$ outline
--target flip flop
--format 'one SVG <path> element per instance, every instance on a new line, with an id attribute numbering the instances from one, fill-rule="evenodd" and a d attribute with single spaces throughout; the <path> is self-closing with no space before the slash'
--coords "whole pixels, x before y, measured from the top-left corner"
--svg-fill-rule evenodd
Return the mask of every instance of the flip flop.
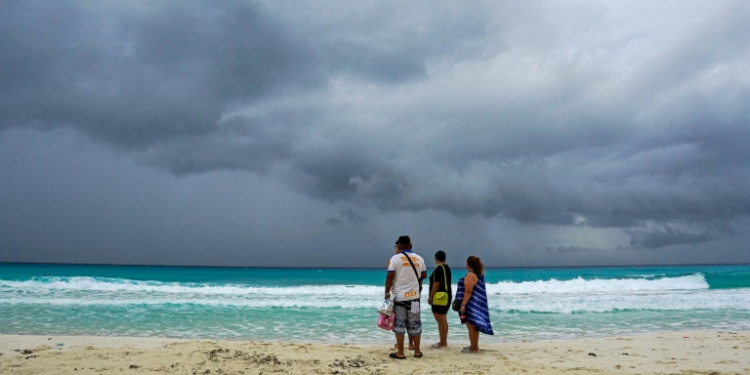
<path id="1" fill-rule="evenodd" d="M 446 347 L 448 346 L 442 346 L 438 344 L 440 343 L 434 343 L 436 344 L 432 344 L 431 347 L 435 349 L 441 349 Z"/>
<path id="2" fill-rule="evenodd" d="M 475 354 L 480 352 L 478 351 L 473 351 L 469 348 L 471 347 L 464 347 L 463 349 L 462 347 L 461 353 L 468 353 Z"/>
<path id="3" fill-rule="evenodd" d="M 419 354 L 414 354 L 414 358 L 421 358 L 423 357 L 423 353 L 420 352 Z"/>
<path id="4" fill-rule="evenodd" d="M 390 353 L 389 356 L 390 358 L 402 360 L 407 358 L 405 356 L 403 357 L 399 357 L 397 353 Z"/>

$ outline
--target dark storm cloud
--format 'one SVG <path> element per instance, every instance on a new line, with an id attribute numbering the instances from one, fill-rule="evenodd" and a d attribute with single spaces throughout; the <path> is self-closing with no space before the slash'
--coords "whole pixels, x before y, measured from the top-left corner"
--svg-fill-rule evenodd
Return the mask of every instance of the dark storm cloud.
<path id="1" fill-rule="evenodd" d="M 277 25 L 273 24 L 257 4 L 239 1 L 216 3 L 186 1 L 150 3 L 4 2 L 0 14 L 0 47 L 4 69 L 2 88 L 2 127 L 32 125 L 44 128 L 72 126 L 118 145 L 133 146 L 149 145 L 174 136 L 201 135 L 212 133 L 224 109 L 240 102 L 254 100 L 276 90 L 317 84 L 314 53 L 305 45 L 296 41 Z"/>
<path id="2" fill-rule="evenodd" d="M 366 202 L 387 210 L 443 210 L 459 216 L 504 216 L 521 222 L 572 225 L 579 219 L 589 226 L 623 228 L 631 237 L 631 246 L 646 248 L 710 241 L 733 234 L 732 224 L 750 215 L 750 196 L 742 192 L 750 180 L 746 160 L 750 160 L 750 131 L 748 106 L 741 104 L 750 102 L 747 75 L 750 43 L 744 43 L 750 33 L 748 7 L 720 10 L 705 23 L 685 33 L 661 53 L 644 57 L 632 51 L 634 60 L 621 78 L 604 67 L 580 68 L 586 57 L 597 50 L 581 51 L 582 58 L 560 62 L 538 72 L 542 77 L 528 77 L 528 86 L 494 90 L 485 85 L 440 87 L 453 102 L 429 96 L 417 88 L 405 104 L 393 103 L 395 114 L 379 112 L 384 131 L 392 131 L 394 147 L 385 140 L 376 140 L 384 155 L 374 156 L 371 148 L 349 137 L 321 154 L 307 153 L 296 163 L 302 175 L 309 176 L 308 192 L 326 199 Z M 397 115 L 408 106 L 415 108 L 408 120 Z M 499 75 L 497 85 L 518 83 Z M 401 165 L 399 158 L 412 159 L 415 153 L 424 155 Z M 466 93 L 449 93 L 458 89 Z"/>
<path id="3" fill-rule="evenodd" d="M 373 44 L 341 29 L 346 25 L 322 31 L 325 38 L 319 38 L 315 31 L 287 25 L 262 3 L 250 1 L 233 1 L 218 3 L 190 1 L 157 2 L 139 2 L 100 4 L 80 2 L 3 2 L 0 14 L 0 51 L 3 63 L 3 77 L 0 86 L 1 127 L 34 126 L 44 129 L 72 126 L 118 146 L 140 147 L 166 143 L 169 148 L 181 147 L 172 143 L 173 136 L 194 143 L 193 137 L 215 138 L 214 133 L 226 134 L 226 129 L 217 127 L 226 111 L 277 97 L 285 92 L 298 92 L 325 85 L 330 73 L 393 82 L 424 75 L 424 63 L 411 47 L 420 41 L 400 42 L 395 32 Z M 176 165 L 178 171 L 186 171 L 184 159 L 166 163 Z M 197 171 L 205 170 L 205 162 L 195 161 Z M 261 125 L 286 127 L 290 124 L 272 122 Z M 391 13 L 381 11 L 377 17 L 385 21 Z M 219 168 L 228 163 L 207 163 Z M 371 28 L 377 28 L 379 20 L 372 20 Z"/>
<path id="4" fill-rule="evenodd" d="M 282 127 L 260 125 L 248 120 L 236 118 L 229 118 L 219 122 L 214 130 L 208 134 L 200 136 L 190 135 L 176 136 L 150 147 L 139 155 L 143 160 L 151 164 L 159 165 L 180 176 L 219 170 L 239 170 L 265 172 L 274 163 L 279 160 L 286 160 L 291 152 L 290 146 L 286 141 L 287 131 Z"/>
<path id="5" fill-rule="evenodd" d="M 177 2 L 104 4 L 68 2 L 5 2 L 0 5 L 0 60 L 5 72 L 0 79 L 0 127 L 73 128 L 132 152 L 137 159 L 182 176 L 229 170 L 249 171 L 274 178 L 322 202 L 341 206 L 339 216 L 326 219 L 329 226 L 368 222 L 379 214 L 441 212 L 459 218 L 509 219 L 517 223 L 622 230 L 630 239 L 629 247 L 648 249 L 709 242 L 737 234 L 736 223 L 750 217 L 750 196 L 744 190 L 750 183 L 750 72 L 750 5 L 728 1 L 713 5 L 670 3 L 639 10 L 638 5 L 492 2 L 466 6 L 426 3 L 339 3 L 316 5 L 292 2 Z M 560 253 L 584 253 L 582 246 L 554 244 Z"/>
<path id="6" fill-rule="evenodd" d="M 681 228 L 677 225 L 662 225 L 656 228 L 647 228 L 628 229 L 626 232 L 631 236 L 631 245 L 638 248 L 645 248 L 650 249 L 682 244 L 695 244 L 709 242 L 730 235 L 735 234 L 735 230 L 725 222 L 719 222 L 717 223 L 702 223 L 697 228 L 695 225 Z"/>

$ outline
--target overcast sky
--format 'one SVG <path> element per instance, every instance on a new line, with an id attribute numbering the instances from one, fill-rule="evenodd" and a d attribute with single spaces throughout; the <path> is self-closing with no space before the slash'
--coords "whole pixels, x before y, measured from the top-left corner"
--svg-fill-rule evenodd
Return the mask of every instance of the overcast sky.
<path id="1" fill-rule="evenodd" d="M 410 234 L 416 251 L 431 260 L 435 250 L 446 250 L 449 263 L 460 266 L 469 254 L 479 255 L 490 266 L 563 266 L 750 262 L 750 1 L 734 1 L 436 1 L 7 1 L 0 2 L 0 261 L 235 266 L 385 267 L 396 237 Z"/>

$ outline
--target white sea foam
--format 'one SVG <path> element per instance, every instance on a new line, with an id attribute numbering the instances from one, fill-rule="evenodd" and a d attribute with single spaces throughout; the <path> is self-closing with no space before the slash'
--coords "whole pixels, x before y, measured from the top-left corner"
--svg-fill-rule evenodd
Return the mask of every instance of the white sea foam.
<path id="1" fill-rule="evenodd" d="M 212 284 L 169 282 L 147 281 L 107 278 L 83 277 L 42 277 L 22 281 L 0 280 L 0 289 L 7 288 L 22 291 L 85 291 L 147 293 L 208 295 L 243 295 L 252 294 L 284 296 L 325 293 L 339 295 L 365 295 L 382 292 L 382 285 L 307 285 L 287 287 L 263 287 L 233 284 L 220 285 Z M 572 294 L 601 292 L 605 293 L 651 291 L 686 290 L 708 289 L 709 285 L 701 273 L 679 277 L 611 279 L 597 279 L 587 280 L 580 277 L 570 280 L 542 280 L 536 281 L 488 283 L 487 289 L 490 294 Z"/>
<path id="2" fill-rule="evenodd" d="M 20 281 L 0 280 L 0 305 L 13 304 L 87 306 L 91 305 L 110 306 L 136 305 L 151 306 L 220 306 L 252 308 L 373 309 L 379 305 L 383 290 L 381 285 L 309 285 L 282 287 L 264 287 L 235 284 L 209 284 L 127 280 L 123 279 L 84 277 L 45 277 Z M 679 277 L 585 280 L 581 278 L 565 281 L 553 280 L 526 282 L 502 282 L 488 285 L 489 303 L 494 311 L 510 313 L 559 313 L 566 314 L 588 312 L 600 313 L 633 310 L 682 310 L 727 309 L 750 310 L 750 290 L 734 290 L 730 292 L 710 290 L 702 273 Z"/>
<path id="3" fill-rule="evenodd" d="M 313 298 L 305 300 L 261 299 L 163 299 L 156 298 L 146 299 L 116 299 L 106 300 L 95 298 L 49 298 L 43 299 L 21 298 L 0 298 L 0 304 L 21 304 L 67 306 L 167 306 L 175 308 L 181 306 L 188 307 L 192 306 L 228 307 L 253 308 L 257 309 L 276 308 L 300 308 L 323 309 L 370 309 L 374 311 L 379 307 L 381 301 L 369 300 L 340 300 L 317 298 Z"/>
<path id="4" fill-rule="evenodd" d="M 217 285 L 194 283 L 162 282 L 84 277 L 51 277 L 20 281 L 12 281 L 0 280 L 0 290 L 7 288 L 23 291 L 45 291 L 49 292 L 68 291 L 103 292 L 153 293 L 183 295 L 229 296 L 234 295 L 291 296 L 310 294 L 311 295 L 319 295 L 323 293 L 330 295 L 370 295 L 374 293 L 382 293 L 382 286 L 357 285 L 308 285 L 289 287 L 261 287 L 231 284 L 223 285 Z"/>
<path id="5" fill-rule="evenodd" d="M 686 290 L 693 290 L 708 289 L 709 285 L 702 274 L 694 274 L 680 277 L 666 277 L 655 279 L 638 278 L 622 279 L 600 279 L 586 280 L 580 277 L 572 280 L 548 280 L 517 282 L 501 282 L 494 284 L 488 284 L 487 289 L 489 294 L 494 295 L 519 294 L 570 294 L 593 293 L 607 293 L 653 291 Z"/>
<path id="6" fill-rule="evenodd" d="M 510 295 L 489 297 L 489 304 L 492 311 L 507 313 L 601 313 L 640 310 L 655 311 L 724 310 L 729 309 L 750 311 L 750 290 L 742 290 L 730 292 L 705 290 L 691 293 L 645 293 L 621 295 L 600 294 L 588 295 L 558 295 L 532 296 Z M 209 298 L 203 297 L 130 294 L 126 295 L 105 295 L 91 294 L 70 296 L 58 295 L 20 295 L 12 296 L 0 294 L 0 304 L 22 305 L 93 306 L 161 306 L 172 308 L 190 308 L 198 306 L 251 308 L 258 309 L 276 308 L 313 309 L 362 309 L 375 310 L 379 304 L 378 297 L 357 298 L 353 296 L 339 297 L 327 295 L 308 295 L 291 298 Z"/>
<path id="7" fill-rule="evenodd" d="M 727 310 L 745 310 L 750 312 L 750 290 L 719 291 L 713 290 L 703 290 L 684 292 L 647 292 L 623 294 L 558 295 L 532 296 L 515 295 L 497 296 L 489 298 L 490 308 L 495 311 L 514 313 L 560 313 L 564 314 L 593 312 L 598 313 L 604 313 L 622 311 L 652 311 Z"/>

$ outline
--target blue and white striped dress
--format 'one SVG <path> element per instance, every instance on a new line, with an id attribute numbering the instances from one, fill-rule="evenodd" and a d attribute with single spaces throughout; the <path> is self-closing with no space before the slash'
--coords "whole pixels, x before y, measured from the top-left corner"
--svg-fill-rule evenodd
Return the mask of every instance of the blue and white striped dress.
<path id="1" fill-rule="evenodd" d="M 489 314 L 486 290 L 485 286 L 484 275 L 478 277 L 478 280 L 474 287 L 469 301 L 466 306 L 465 310 L 466 320 L 477 328 L 481 332 L 490 335 L 494 335 L 491 324 Z M 456 300 L 462 300 L 465 292 L 464 277 L 461 277 L 458 281 Z"/>

